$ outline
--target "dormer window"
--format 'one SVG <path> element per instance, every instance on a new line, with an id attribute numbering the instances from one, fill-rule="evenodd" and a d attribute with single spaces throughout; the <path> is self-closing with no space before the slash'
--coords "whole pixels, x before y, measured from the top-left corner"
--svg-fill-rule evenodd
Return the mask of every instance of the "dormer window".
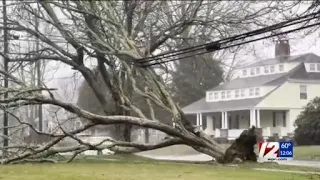
<path id="1" fill-rule="evenodd" d="M 235 90 L 235 98 L 239 98 L 240 94 L 239 90 Z"/>
<path id="2" fill-rule="evenodd" d="M 260 67 L 257 67 L 256 70 L 256 74 L 259 75 L 260 73 Z"/>
<path id="3" fill-rule="evenodd" d="M 224 99 L 226 98 L 225 92 L 221 92 L 221 98 Z"/>
<path id="4" fill-rule="evenodd" d="M 209 92 L 208 97 L 208 98 L 210 102 L 213 98 L 213 93 L 211 92 Z"/>
<path id="5" fill-rule="evenodd" d="M 315 71 L 316 67 L 316 65 L 314 64 L 310 64 L 309 69 L 310 67 L 310 71 Z"/>
<path id="6" fill-rule="evenodd" d="M 271 66 L 270 67 L 270 73 L 274 73 L 275 71 L 275 66 L 273 65 Z"/>
<path id="7" fill-rule="evenodd" d="M 255 75 L 255 69 L 253 67 L 250 71 L 250 75 Z"/>
<path id="8" fill-rule="evenodd" d="M 269 66 L 265 66 L 264 69 L 264 73 L 267 74 L 269 73 Z"/>
<path id="9" fill-rule="evenodd" d="M 241 91 L 241 97 L 245 97 L 245 90 L 243 88 Z"/>
<path id="10" fill-rule="evenodd" d="M 74 126 L 75 130 L 82 128 L 81 127 L 81 122 L 80 121 L 76 121 L 75 124 L 75 128 Z"/>
<path id="11" fill-rule="evenodd" d="M 227 91 L 227 98 L 230 99 L 231 97 L 231 91 Z"/>
<path id="12" fill-rule="evenodd" d="M 284 65 L 282 64 L 279 65 L 279 70 L 280 72 L 284 71 Z"/>
<path id="13" fill-rule="evenodd" d="M 317 71 L 320 71 L 320 63 L 318 63 L 317 66 Z"/>
<path id="14" fill-rule="evenodd" d="M 260 88 L 255 88 L 255 95 L 258 96 L 260 95 Z"/>
<path id="15" fill-rule="evenodd" d="M 254 94 L 254 88 L 250 88 L 249 91 L 249 96 L 253 96 Z"/>
<path id="16" fill-rule="evenodd" d="M 242 71 L 243 76 L 247 76 L 247 70 L 245 69 L 243 70 Z"/>
<path id="17" fill-rule="evenodd" d="M 215 92 L 214 95 L 214 99 L 218 99 L 219 97 L 219 96 L 218 92 Z"/>

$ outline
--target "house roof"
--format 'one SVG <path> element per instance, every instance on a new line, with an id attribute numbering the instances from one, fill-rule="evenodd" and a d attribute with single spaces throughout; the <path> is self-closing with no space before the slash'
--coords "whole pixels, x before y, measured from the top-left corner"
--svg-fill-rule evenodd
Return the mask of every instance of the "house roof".
<path id="1" fill-rule="evenodd" d="M 307 80 L 320 81 L 320 73 L 310 73 L 306 71 L 304 64 L 300 64 L 290 71 L 286 73 L 275 74 L 271 75 L 266 75 L 244 78 L 238 78 L 233 80 L 229 82 L 218 86 L 211 89 L 213 91 L 225 90 L 230 89 L 237 89 L 253 87 L 258 86 L 279 86 L 290 79 L 291 80 Z M 181 109 L 186 113 L 209 112 L 226 110 L 231 109 L 246 109 L 254 107 L 257 104 L 269 94 L 268 93 L 265 97 L 246 99 L 225 101 L 211 102 L 206 102 L 206 98 L 203 98 Z M 293 57 L 291 60 L 297 62 L 307 62 L 311 63 L 320 62 L 320 57 L 314 54 L 310 53 Z"/>
<path id="2" fill-rule="evenodd" d="M 242 68 L 249 68 L 251 67 L 262 66 L 276 64 L 282 62 L 280 61 L 284 61 L 279 58 L 280 57 L 276 57 L 274 58 L 264 59 L 260 61 L 256 62 L 253 63 L 245 66 L 240 67 Z M 304 56 L 302 55 L 297 55 L 295 56 L 287 56 L 286 59 L 287 57 L 286 61 L 291 61 L 301 56 Z"/>
<path id="3" fill-rule="evenodd" d="M 290 79 L 294 79 L 307 80 L 320 80 L 320 73 L 318 72 L 307 72 L 306 69 L 302 63 L 301 66 L 296 70 L 294 74 L 291 75 Z M 318 57 L 318 62 L 320 62 L 320 57 Z"/>
<path id="4" fill-rule="evenodd" d="M 278 74 L 264 75 L 259 76 L 244 78 L 239 78 L 232 80 L 228 82 L 215 87 L 209 90 L 210 91 L 216 91 L 230 89 L 237 89 L 253 87 L 260 86 L 264 85 L 286 75 L 288 73 L 282 73 Z"/>
<path id="5" fill-rule="evenodd" d="M 320 61 L 319 56 L 316 55 L 312 53 L 305 53 L 307 54 L 303 54 L 292 56 L 286 56 L 286 58 L 288 59 L 284 60 L 278 57 L 266 59 L 256 62 L 253 63 L 242 67 L 243 68 L 247 68 L 259 66 L 262 66 L 276 64 L 283 62 L 302 62 L 313 63 L 318 62 Z"/>
<path id="6" fill-rule="evenodd" d="M 263 98 L 261 96 L 260 98 L 256 98 L 237 100 L 226 101 L 214 102 L 206 102 L 206 98 L 203 98 L 187 106 L 182 109 L 184 113 L 189 114 L 191 114 L 201 112 L 211 112 L 215 111 L 216 112 L 230 109 L 234 110 L 235 109 L 240 109 L 238 110 L 251 108 L 253 107 L 260 102 Z"/>
<path id="7" fill-rule="evenodd" d="M 269 86 L 279 85 L 279 83 L 283 83 L 283 79 L 288 79 L 287 75 L 292 73 L 297 71 L 297 68 L 295 68 L 289 72 L 268 75 L 264 75 L 244 78 L 238 78 L 226 83 L 220 85 L 213 88 L 209 90 L 216 91 L 230 89 L 230 90 L 235 89 L 247 88 L 252 87 L 260 86 L 264 85 Z M 292 62 L 302 62 L 313 63 L 320 62 L 320 57 L 312 53 L 306 53 L 308 54 L 304 54 L 295 56 L 290 56 L 287 61 Z M 301 67 L 299 71 L 300 72 L 294 73 L 295 75 L 296 76 L 292 77 L 294 80 L 297 75 L 301 79 L 303 75 L 303 77 L 308 79 L 314 77 L 312 76 L 316 76 L 315 79 L 319 79 L 319 73 L 310 73 L 306 72 L 304 67 Z M 273 58 L 271 59 L 263 60 L 263 61 L 252 64 L 246 67 L 252 67 L 264 64 L 264 65 L 271 64 L 280 63 L 278 62 L 282 61 L 277 58 Z M 304 71 L 304 73 L 301 72 Z"/>
<path id="8" fill-rule="evenodd" d="M 252 108 L 261 101 L 264 97 L 245 99 L 225 101 L 211 102 L 207 102 L 205 97 L 187 106 L 182 109 L 184 113 L 190 114 L 200 112 L 211 112 L 216 111 L 229 110 L 227 109 L 233 110 L 237 109 L 238 110 Z M 236 89 L 247 88 L 257 86 L 267 85 L 272 86 L 278 86 L 282 84 L 289 78 L 291 73 L 280 73 L 282 74 L 277 74 L 264 76 L 260 76 L 247 78 L 241 78 L 230 81 L 229 83 L 223 84 L 215 88 L 211 89 L 215 91 L 217 90 Z M 295 72 L 296 69 L 290 70 Z"/>
<path id="9" fill-rule="evenodd" d="M 184 113 L 190 114 L 200 112 L 207 112 L 220 111 L 230 109 L 234 110 L 236 109 L 238 110 L 252 108 L 262 100 L 265 96 L 264 97 L 245 99 L 225 101 L 211 102 L 207 102 L 205 97 L 187 106 L 182 109 Z M 228 83 L 219 86 L 210 90 L 217 90 L 236 89 L 247 88 L 257 86 L 267 85 L 272 86 L 278 86 L 284 83 L 289 78 L 292 73 L 280 73 L 282 74 L 277 74 L 264 76 L 260 76 L 247 78 L 241 78 L 233 80 Z M 289 72 L 294 72 L 297 68 L 295 68 Z"/>
<path id="10" fill-rule="evenodd" d="M 297 57 L 291 60 L 293 61 L 290 62 L 298 62 L 313 63 L 319 63 L 320 61 L 320 57 L 315 54 L 311 53 L 306 53 L 308 54 L 304 54 Z"/>

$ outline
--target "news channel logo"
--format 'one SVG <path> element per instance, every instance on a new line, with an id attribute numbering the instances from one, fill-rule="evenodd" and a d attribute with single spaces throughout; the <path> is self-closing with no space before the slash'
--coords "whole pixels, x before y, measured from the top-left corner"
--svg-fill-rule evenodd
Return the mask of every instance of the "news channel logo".
<path id="1" fill-rule="evenodd" d="M 293 142 L 259 142 L 259 158 L 264 161 L 285 161 L 292 160 L 293 158 Z"/>

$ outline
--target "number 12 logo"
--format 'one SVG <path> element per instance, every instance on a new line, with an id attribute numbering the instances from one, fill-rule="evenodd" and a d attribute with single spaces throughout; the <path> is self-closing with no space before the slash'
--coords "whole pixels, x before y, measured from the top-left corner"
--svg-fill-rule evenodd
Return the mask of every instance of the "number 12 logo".
<path id="1" fill-rule="evenodd" d="M 277 142 L 259 142 L 259 157 L 262 158 L 275 158 L 279 157 L 279 143 Z"/>

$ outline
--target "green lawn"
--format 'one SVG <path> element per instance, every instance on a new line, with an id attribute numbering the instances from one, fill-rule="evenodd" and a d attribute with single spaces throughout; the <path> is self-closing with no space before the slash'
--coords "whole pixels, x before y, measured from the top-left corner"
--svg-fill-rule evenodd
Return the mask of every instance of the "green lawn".
<path id="1" fill-rule="evenodd" d="M 235 167 L 224 166 L 213 164 L 194 164 L 157 161 L 150 160 L 133 156 L 111 156 L 107 158 L 95 159 L 76 160 L 75 162 L 68 164 L 64 163 L 56 164 L 41 164 L 9 165 L 4 165 L 0 167 L 0 179 L 7 180 L 82 180 L 155 180 L 174 180 L 178 179 L 189 180 L 193 180 L 197 179 L 204 180 L 208 179 L 213 180 L 266 180 L 275 179 L 279 180 L 290 179 L 298 180 L 303 179 L 314 179 L 319 178 L 319 176 L 310 174 L 306 175 L 290 173 L 269 172 L 255 171 L 250 168 L 255 167 L 270 167 L 279 168 L 280 166 L 274 165 L 257 165 L 247 164 Z M 284 169 L 290 169 L 290 167 L 282 166 Z"/>
<path id="2" fill-rule="evenodd" d="M 191 155 L 200 153 L 196 151 L 190 147 L 183 145 L 177 145 L 173 146 L 162 148 L 155 150 L 143 152 L 140 154 L 144 154 L 163 155 Z M 294 159 L 297 160 L 319 160 L 320 162 L 320 146 L 295 146 L 294 149 Z M 227 148 L 231 145 L 229 144 L 220 144 L 224 147 Z M 258 153 L 258 149 L 256 149 L 256 153 Z"/>
<path id="3" fill-rule="evenodd" d="M 294 148 L 294 159 L 297 160 L 316 160 L 320 161 L 320 146 L 297 146 L 295 147 Z"/>

